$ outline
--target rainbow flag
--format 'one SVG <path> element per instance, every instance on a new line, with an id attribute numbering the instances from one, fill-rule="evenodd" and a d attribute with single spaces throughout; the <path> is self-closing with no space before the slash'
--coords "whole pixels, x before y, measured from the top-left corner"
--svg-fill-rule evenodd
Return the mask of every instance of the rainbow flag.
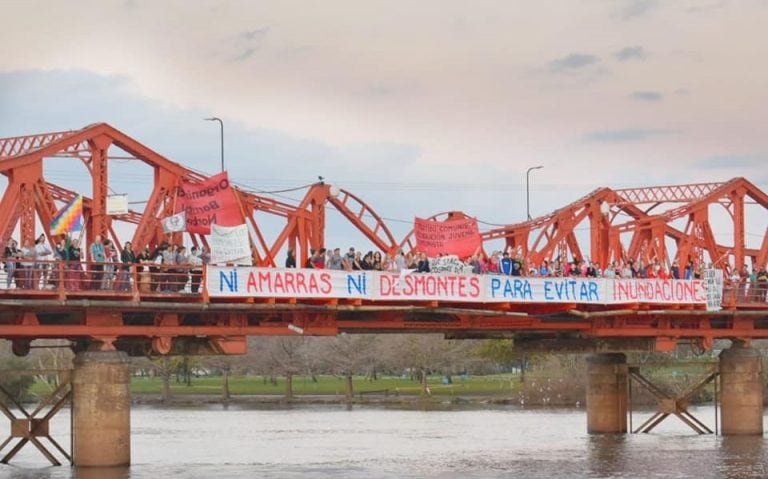
<path id="1" fill-rule="evenodd" d="M 82 230 L 83 226 L 83 197 L 78 194 L 75 198 L 56 213 L 50 224 L 50 229 L 51 235 L 59 235 Z"/>

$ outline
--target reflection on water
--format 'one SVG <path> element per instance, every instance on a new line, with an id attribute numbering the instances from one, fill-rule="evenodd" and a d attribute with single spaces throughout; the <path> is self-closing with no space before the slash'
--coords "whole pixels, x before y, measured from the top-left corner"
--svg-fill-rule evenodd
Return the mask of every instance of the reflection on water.
<path id="1" fill-rule="evenodd" d="M 132 448 L 133 464 L 130 468 L 100 469 L 44 467 L 45 459 L 32 448 L 25 449 L 14 461 L 17 467 L 0 466 L 0 478 L 123 479 L 170 477 L 191 478 L 269 477 L 398 478 L 579 478 L 691 477 L 702 478 L 768 478 L 768 451 L 764 437 L 733 437 L 697 436 L 675 418 L 665 421 L 652 434 L 587 436 L 584 410 L 538 410 L 496 409 L 445 411 L 401 410 L 323 406 L 288 409 L 253 409 L 212 407 L 163 409 L 135 407 L 132 413 Z M 65 413 L 52 425 L 52 431 L 64 444 L 69 420 Z M 696 416 L 713 426 L 712 408 L 695 410 Z"/>
<path id="2" fill-rule="evenodd" d="M 587 436 L 588 468 L 591 477 L 614 477 L 619 475 L 626 470 L 625 456 L 629 453 L 626 449 L 627 441 L 627 435 L 622 435 L 607 434 L 603 435 L 595 435 Z"/>
<path id="3" fill-rule="evenodd" d="M 764 451 L 765 442 L 761 441 L 757 441 L 752 437 L 732 437 L 722 437 L 718 453 L 720 458 L 719 465 L 720 477 L 731 479 L 739 479 L 745 477 L 768 477 L 768 469 L 766 451 Z"/>

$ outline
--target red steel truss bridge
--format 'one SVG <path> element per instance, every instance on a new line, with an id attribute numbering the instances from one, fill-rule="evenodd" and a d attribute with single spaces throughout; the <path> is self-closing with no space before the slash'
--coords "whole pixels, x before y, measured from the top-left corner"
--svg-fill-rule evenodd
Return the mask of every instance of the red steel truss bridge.
<path id="1" fill-rule="evenodd" d="M 93 288 L 86 279 L 74 286 L 66 281 L 67 272 L 61 264 L 52 263 L 43 274 L 58 281 L 47 282 L 34 275 L 36 285 L 24 288 L 0 286 L 0 338 L 12 339 L 15 353 L 25 354 L 34 338 L 67 338 L 77 347 L 125 350 L 132 354 L 235 354 L 244 352 L 247 335 L 334 335 L 345 333 L 430 332 L 453 338 L 514 337 L 519 347 L 571 350 L 669 350 L 682 342 L 707 350 L 717 338 L 739 339 L 768 338 L 768 308 L 760 284 L 726 282 L 719 311 L 696 304 L 659 304 L 641 302 L 617 305 L 601 304 L 526 302 L 465 303 L 461 301 L 412 300 L 406 303 L 378 299 L 277 297 L 223 298 L 210 296 L 204 287 L 196 294 L 181 286 L 159 291 L 153 285 L 179 275 L 161 268 L 148 274 L 132 266 L 126 288 Z M 731 264 L 759 269 L 768 261 L 768 231 L 764 229 L 768 196 L 744 177 L 723 182 L 621 189 L 600 188 L 561 208 L 532 220 L 481 231 L 483 242 L 503 242 L 531 265 L 557 258 L 590 258 L 602 267 L 629 258 L 645 262 L 710 263 L 730 277 Z M 206 245 L 205 236 L 186 233 L 164 234 L 160 220 L 173 214 L 180 182 L 203 182 L 207 176 L 165 157 L 109 125 L 100 122 L 78 130 L 0 139 L 0 170 L 8 181 L 0 203 L 0 232 L 4 246 L 12 236 L 23 246 L 43 233 L 51 245 L 60 240 L 47 229 L 56 212 L 79 193 L 47 181 L 43 174 L 45 161 L 66 162 L 88 172 L 91 194 L 84 199 L 84 245 L 97 235 L 112 239 L 119 251 L 129 239 L 135 251 L 164 242 Z M 311 186 L 297 205 L 240 188 L 235 193 L 250 233 L 254 266 L 276 268 L 287 247 L 295 249 L 298 263 L 303 264 L 312 249 L 325 247 L 326 212 L 334 208 L 375 248 L 390 253 L 414 248 L 413 233 L 397 239 L 381 216 L 357 194 L 319 182 Z M 116 162 L 139 162 L 152 171 L 154 179 L 142 208 L 117 215 L 106 214 L 109 193 L 126 190 L 119 177 L 110 183 L 110 170 Z M 717 240 L 712 223 L 717 218 L 719 230 L 726 222 L 729 241 Z M 449 211 L 432 216 L 435 221 L 468 216 L 465 212 Z M 759 232 L 746 233 L 747 216 L 756 215 Z M 84 258 L 82 278 L 88 278 L 95 265 Z M 280 224 L 275 236 L 264 224 Z"/>

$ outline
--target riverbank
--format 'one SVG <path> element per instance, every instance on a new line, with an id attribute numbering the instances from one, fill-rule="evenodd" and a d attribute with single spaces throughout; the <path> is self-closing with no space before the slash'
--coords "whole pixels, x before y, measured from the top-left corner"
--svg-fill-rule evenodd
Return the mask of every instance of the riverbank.
<path id="1" fill-rule="evenodd" d="M 350 401 L 344 396 L 318 395 L 293 396 L 290 400 L 284 396 L 266 395 L 235 395 L 226 399 L 219 395 L 211 395 L 189 394 L 172 396 L 165 398 L 157 394 L 132 394 L 132 404 L 142 406 L 175 407 L 228 406 L 234 406 L 248 408 L 274 408 L 317 406 L 345 406 L 350 405 L 391 407 L 402 408 L 423 408 L 434 409 L 454 407 L 486 407 L 506 405 L 521 405 L 519 401 L 509 397 L 469 396 L 427 396 L 423 397 L 410 395 L 396 396 L 372 395 L 356 396 Z"/>
<path id="2" fill-rule="evenodd" d="M 131 397 L 135 405 L 166 406 L 240 405 L 244 407 L 279 407 L 309 405 L 341 405 L 352 404 L 403 407 L 437 407 L 459 405 L 471 407 L 512 406 L 529 407 L 582 407 L 585 403 L 585 378 L 575 375 L 568 377 L 555 377 L 532 374 L 527 375 L 524 381 L 516 374 L 499 375 L 476 376 L 430 377 L 426 394 L 417 380 L 407 377 L 379 377 L 375 380 L 363 377 L 354 377 L 352 382 L 354 394 L 350 401 L 346 396 L 346 382 L 344 378 L 333 376 L 300 376 L 292 378 L 292 398 L 287 397 L 287 385 L 285 377 L 233 376 L 228 381 L 229 395 L 225 395 L 225 382 L 222 376 L 193 377 L 189 382 L 174 377 L 167 383 L 167 393 L 164 398 L 163 392 L 166 388 L 159 377 L 137 376 L 131 379 Z M 657 400 L 642 388 L 634 388 L 632 402 L 640 406 L 652 406 Z M 711 385 L 690 402 L 708 404 L 712 397 Z M 32 388 L 33 395 L 44 396 L 52 387 L 39 381 Z"/>

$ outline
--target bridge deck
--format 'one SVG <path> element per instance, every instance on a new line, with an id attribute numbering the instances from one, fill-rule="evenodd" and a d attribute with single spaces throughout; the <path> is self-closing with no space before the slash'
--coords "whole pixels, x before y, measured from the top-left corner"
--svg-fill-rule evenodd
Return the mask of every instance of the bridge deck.
<path id="1" fill-rule="evenodd" d="M 721 310 L 708 310 L 705 304 L 676 304 L 641 301 L 616 304 L 598 304 L 586 302 L 504 301 L 464 300 L 382 299 L 374 294 L 369 298 L 249 296 L 245 297 L 216 296 L 209 290 L 213 283 L 207 276 L 215 267 L 201 272 L 199 278 L 193 278 L 193 272 L 183 270 L 146 272 L 134 266 L 128 271 L 78 273 L 75 283 L 61 265 L 45 274 L 31 274 L 29 282 L 12 281 L 9 288 L 0 288 L 0 337 L 20 341 L 42 338 L 66 338 L 77 341 L 95 340 L 143 355 L 150 348 L 156 352 L 172 351 L 172 344 L 183 344 L 186 351 L 242 353 L 247 335 L 334 335 L 345 333 L 429 332 L 445 334 L 451 338 L 515 337 L 520 341 L 531 340 L 590 343 L 595 347 L 618 347 L 662 350 L 671 348 L 683 339 L 707 348 L 718 338 L 768 338 L 768 307 L 764 291 L 737 285 L 724 287 Z M 483 281 L 497 281 L 487 276 Z"/>

